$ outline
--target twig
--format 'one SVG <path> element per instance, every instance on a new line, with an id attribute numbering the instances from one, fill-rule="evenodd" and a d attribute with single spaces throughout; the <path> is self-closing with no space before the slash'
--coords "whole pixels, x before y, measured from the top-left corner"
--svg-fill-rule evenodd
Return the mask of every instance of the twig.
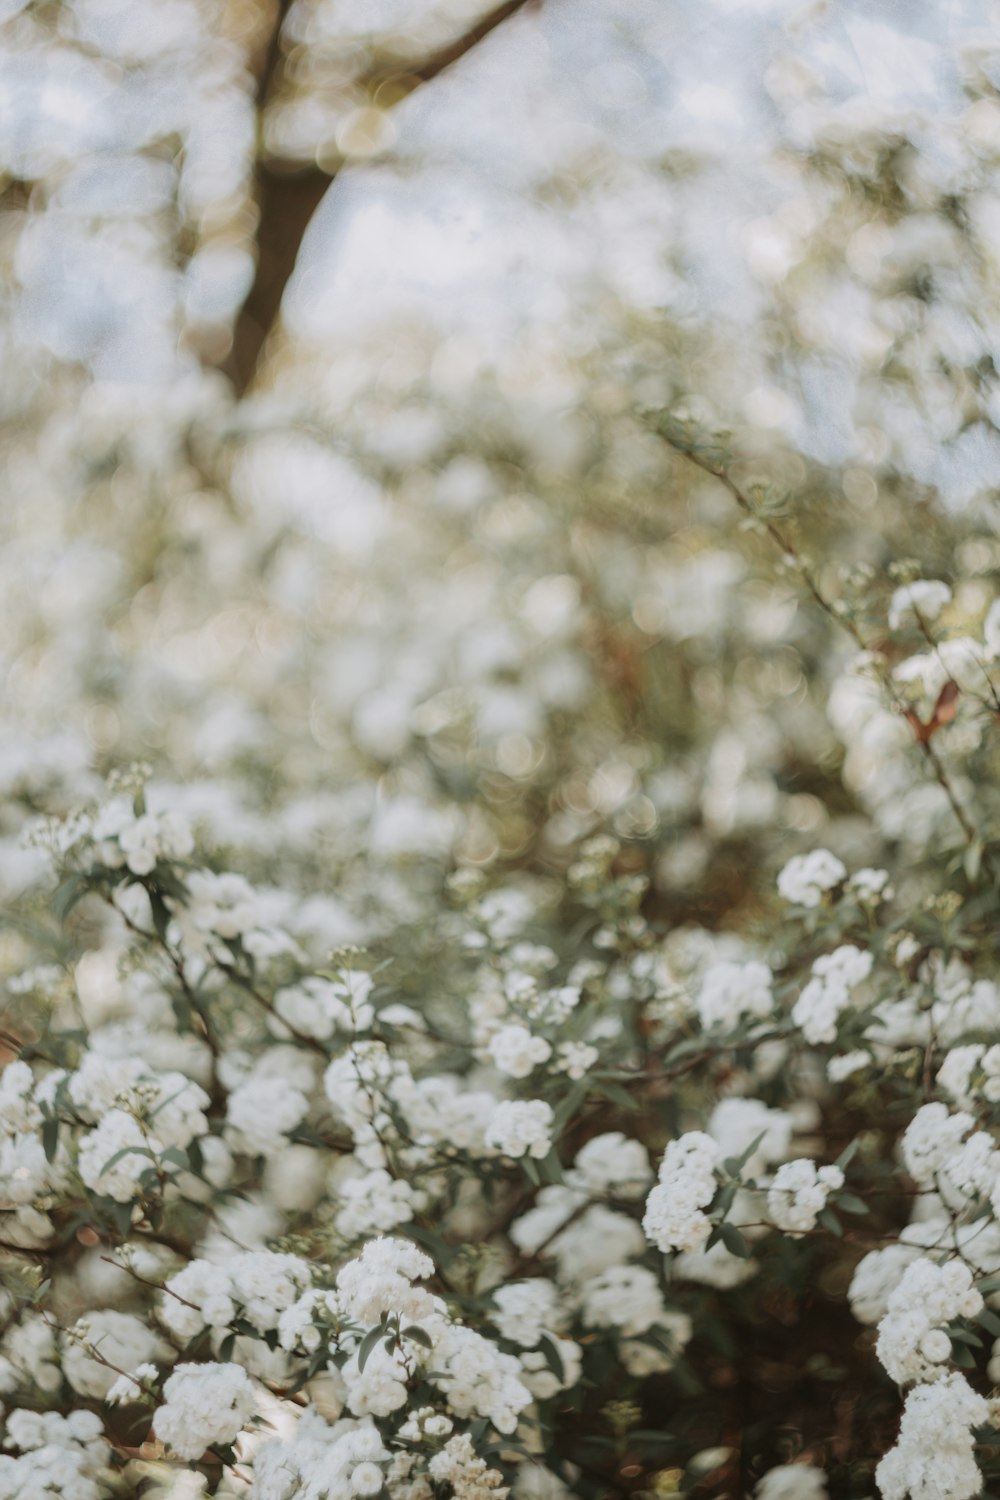
<path id="1" fill-rule="evenodd" d="M 664 431 L 657 429 L 659 436 L 670 448 L 722 484 L 742 511 L 762 528 L 772 543 L 799 574 L 808 592 L 819 607 L 838 627 L 847 633 L 860 651 L 870 654 L 871 650 L 856 623 L 849 615 L 841 613 L 825 595 L 814 573 L 786 533 L 770 518 L 761 516 L 751 500 L 726 470 L 703 455 L 690 449 Z M 933 775 L 944 793 L 968 846 L 980 849 L 982 866 L 996 885 L 1000 876 L 989 849 L 984 846 L 962 806 L 950 776 L 930 739 L 917 740 Z M 873 663 L 881 685 L 897 712 L 904 714 L 906 706 L 900 697 L 888 671 L 876 658 Z"/>

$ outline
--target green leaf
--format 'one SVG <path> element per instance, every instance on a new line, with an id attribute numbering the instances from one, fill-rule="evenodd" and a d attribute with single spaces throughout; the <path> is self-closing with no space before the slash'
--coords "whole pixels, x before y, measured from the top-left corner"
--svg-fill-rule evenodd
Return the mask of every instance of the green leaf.
<path id="1" fill-rule="evenodd" d="M 977 881 L 981 870 L 984 847 L 982 841 L 977 838 L 970 843 L 965 852 L 963 863 L 965 875 L 971 885 Z"/>
<path id="2" fill-rule="evenodd" d="M 978 1322 L 982 1326 L 989 1332 L 995 1336 L 1000 1336 L 1000 1317 L 989 1308 L 985 1308 L 978 1314 Z"/>
<path id="3" fill-rule="evenodd" d="M 560 1184 L 564 1181 L 562 1167 L 557 1152 L 553 1148 L 540 1164 L 540 1175 L 547 1184 Z"/>
<path id="4" fill-rule="evenodd" d="M 52 907 L 55 915 L 60 922 L 64 922 L 71 910 L 82 898 L 87 893 L 88 883 L 85 877 L 79 874 L 73 874 L 59 885 L 52 900 Z"/>
<path id="5" fill-rule="evenodd" d="M 856 1139 L 850 1143 L 841 1153 L 836 1160 L 835 1165 L 843 1171 L 847 1167 L 859 1150 L 860 1142 Z"/>
<path id="6" fill-rule="evenodd" d="M 358 1367 L 359 1373 L 363 1372 L 366 1363 L 372 1351 L 379 1340 L 384 1334 L 384 1325 L 379 1324 L 369 1330 L 362 1340 L 358 1350 Z"/>
<path id="7" fill-rule="evenodd" d="M 870 1212 L 866 1203 L 855 1195 L 850 1193 L 842 1193 L 835 1196 L 835 1201 L 838 1209 L 858 1215 L 866 1215 Z"/>
<path id="8" fill-rule="evenodd" d="M 714 1209 L 724 1218 L 732 1206 L 738 1189 L 736 1183 L 730 1183 L 720 1189 L 713 1205 Z"/>
<path id="9" fill-rule="evenodd" d="M 733 1224 L 725 1222 L 717 1226 L 719 1232 L 719 1236 L 725 1247 L 731 1254 L 745 1259 L 751 1257 L 751 1249 L 743 1235 Z"/>
<path id="10" fill-rule="evenodd" d="M 412 1325 L 402 1330 L 402 1336 L 420 1344 L 427 1348 L 432 1348 L 432 1340 L 426 1331 L 422 1328 L 416 1325 Z"/>
<path id="11" fill-rule="evenodd" d="M 818 1213 L 818 1222 L 830 1232 L 839 1237 L 843 1236 L 843 1228 L 834 1212 L 828 1207 L 826 1207 Z"/>
<path id="12" fill-rule="evenodd" d="M 155 1164 L 156 1158 L 153 1152 L 148 1147 L 132 1146 L 125 1147 L 116 1152 L 112 1156 L 101 1168 L 101 1175 L 105 1174 L 122 1159 L 132 1154 L 137 1154 L 145 1157 Z"/>
<path id="13" fill-rule="evenodd" d="M 731 1177 L 738 1177 L 746 1164 L 759 1147 L 767 1132 L 763 1130 L 755 1137 L 741 1155 L 725 1159 L 723 1164 L 724 1168 Z"/>
<path id="14" fill-rule="evenodd" d="M 111 1210 L 112 1217 L 119 1234 L 123 1239 L 128 1237 L 131 1232 L 132 1224 L 132 1205 L 131 1201 L 126 1203 L 115 1203 Z"/>
<path id="15" fill-rule="evenodd" d="M 43 1148 L 46 1160 L 50 1163 L 54 1160 L 57 1151 L 60 1122 L 57 1118 L 47 1118 L 43 1124 L 41 1133 Z"/>
<path id="16" fill-rule="evenodd" d="M 546 1363 L 553 1374 L 561 1384 L 565 1382 L 565 1370 L 563 1361 L 559 1350 L 553 1339 L 548 1334 L 543 1334 L 539 1341 L 539 1350 L 544 1355 Z"/>
<path id="17" fill-rule="evenodd" d="M 166 945 L 166 935 L 171 918 L 171 914 L 161 894 L 155 890 L 149 890 L 151 913 L 155 932 L 162 943 Z"/>
<path id="18" fill-rule="evenodd" d="M 605 1082 L 596 1090 L 610 1101 L 626 1112 L 636 1112 L 639 1108 L 639 1103 L 621 1085 L 609 1082 Z"/>

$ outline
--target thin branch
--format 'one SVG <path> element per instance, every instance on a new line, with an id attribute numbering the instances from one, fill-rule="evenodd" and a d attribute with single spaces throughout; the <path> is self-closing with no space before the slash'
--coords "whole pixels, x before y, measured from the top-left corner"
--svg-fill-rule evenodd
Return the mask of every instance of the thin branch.
<path id="1" fill-rule="evenodd" d="M 304 235 L 320 201 L 345 162 L 345 157 L 324 164 L 268 158 L 261 148 L 255 168 L 255 194 L 258 206 L 257 263 L 254 281 L 235 322 L 232 346 L 222 365 L 239 395 L 245 392 L 256 376 L 266 341 L 278 321 L 283 293 L 296 263 Z M 398 83 L 393 106 L 446 71 L 532 0 L 502 0 L 463 34 L 415 64 L 399 62 L 379 64 L 354 81 L 370 98 L 389 79 Z M 258 78 L 257 101 L 259 115 L 266 107 L 281 69 L 281 33 L 290 0 L 281 0 Z"/>
<path id="2" fill-rule="evenodd" d="M 854 620 L 838 611 L 824 593 L 817 578 L 794 544 L 775 522 L 759 513 L 751 500 L 726 470 L 698 452 L 691 450 L 662 430 L 657 433 L 669 447 L 722 484 L 743 512 L 761 527 L 782 556 L 798 573 L 810 595 L 823 612 L 842 630 L 846 632 L 860 651 L 869 653 L 871 649 Z M 934 778 L 942 789 L 969 848 L 980 849 L 982 865 L 995 884 L 1000 876 L 989 850 L 980 838 L 963 807 L 947 769 L 929 738 L 917 739 Z M 906 708 L 887 669 L 876 659 L 873 663 L 881 685 L 896 710 L 905 716 Z"/>

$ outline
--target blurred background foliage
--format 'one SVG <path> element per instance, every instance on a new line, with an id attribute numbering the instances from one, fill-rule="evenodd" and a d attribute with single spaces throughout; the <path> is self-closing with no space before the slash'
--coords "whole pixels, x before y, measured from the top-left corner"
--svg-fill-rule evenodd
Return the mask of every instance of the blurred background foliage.
<path id="1" fill-rule="evenodd" d="M 854 867 L 893 859 L 915 873 L 958 848 L 955 824 L 900 718 L 875 714 L 866 680 L 843 671 L 853 649 L 722 485 L 663 438 L 663 412 L 776 518 L 873 647 L 885 646 L 885 606 L 902 561 L 955 587 L 949 629 L 981 617 L 994 595 L 998 561 L 1000 35 L 995 5 L 784 0 L 507 0 L 365 0 L 155 0 L 0 0 L 0 466 L 0 658 L 2 672 L 0 889 L 19 889 L 36 855 L 19 842 L 25 817 L 85 798 L 113 765 L 144 759 L 223 864 L 234 848 L 251 880 L 303 892 L 303 918 L 328 942 L 412 943 L 452 868 L 524 871 L 544 893 L 587 835 L 608 828 L 622 839 L 624 868 L 650 872 L 649 916 L 752 934 L 773 921 L 773 871 L 792 853 L 821 842 Z M 836 1423 L 852 1427 L 851 1350 L 832 1355 L 820 1313 L 804 1386 L 799 1305 L 779 1288 L 746 1310 L 747 1373 L 730 1347 L 715 1355 L 752 1428 L 762 1401 L 828 1413 L 823 1382 L 837 1381 Z M 992 811 L 996 750 L 962 715 L 950 731 L 962 787 Z M 26 960 L 16 926 L 1 936 L 5 970 Z"/>

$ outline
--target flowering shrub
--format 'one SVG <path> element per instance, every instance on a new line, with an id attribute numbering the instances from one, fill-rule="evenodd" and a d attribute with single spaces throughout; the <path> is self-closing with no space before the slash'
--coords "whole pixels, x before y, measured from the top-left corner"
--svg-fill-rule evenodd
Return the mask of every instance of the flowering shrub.
<path id="1" fill-rule="evenodd" d="M 562 872 L 491 879 L 467 864 L 449 877 L 444 903 L 422 912 L 421 968 L 389 927 L 365 948 L 326 949 L 295 891 L 253 882 L 205 848 L 140 767 L 113 776 L 103 795 L 29 827 L 41 863 L 17 902 L 34 960 L 7 981 L 18 1019 L 4 1034 L 0 1163 L 6 1281 L 0 1384 L 9 1406 L 4 1493 L 102 1500 L 145 1475 L 155 1493 L 311 1497 L 717 1492 L 754 1483 L 761 1498 L 862 1494 L 873 1480 L 885 1500 L 973 1497 L 989 1480 L 1000 1406 L 987 1393 L 1000 1364 L 1000 1161 L 996 1045 L 1000 992 L 984 958 L 993 920 L 995 858 L 937 744 L 958 694 L 939 689 L 931 716 L 909 705 L 914 658 L 867 646 L 850 618 L 876 714 L 897 714 L 942 796 L 959 866 L 855 868 L 823 846 L 792 855 L 776 871 L 769 921 L 748 937 L 659 923 L 637 845 L 603 831 L 585 837 Z M 819 1298 L 827 1337 L 802 1364 L 809 1381 L 839 1387 L 844 1349 L 873 1395 L 868 1411 L 845 1408 L 834 1431 L 804 1408 L 802 1459 L 742 1473 L 725 1396 L 750 1340 L 800 1328 Z M 930 628 L 948 601 L 924 579 L 892 593 L 886 628 L 940 650 Z M 971 727 L 994 719 L 990 611 L 976 651 L 984 692 L 960 694 Z M 831 619 L 843 617 L 797 562 Z M 958 744 L 977 754 L 985 727 Z"/>
<path id="2" fill-rule="evenodd" d="M 836 8 L 794 4 L 765 38 L 756 6 L 716 6 L 762 64 L 754 111 L 772 133 L 764 167 L 736 149 L 728 90 L 679 80 L 676 107 L 652 77 L 703 25 L 664 24 L 660 5 L 603 6 L 635 51 L 586 77 L 587 117 L 513 104 L 530 156 L 494 173 L 529 224 L 531 313 L 509 339 L 491 301 L 481 333 L 390 313 L 336 351 L 311 326 L 314 273 L 299 277 L 300 342 L 246 398 L 225 384 L 268 151 L 285 186 L 384 141 L 391 110 L 454 49 L 447 4 L 426 66 L 385 7 L 204 5 L 91 3 L 13 4 L 0 17 L 11 109 L 0 139 L 4 390 L 0 806 L 0 1500 L 355 1500 L 536 1500 L 736 1496 L 770 1500 L 963 1500 L 1000 1488 L 1000 990 L 997 971 L 999 653 L 995 196 L 1000 139 L 995 38 L 963 42 L 948 112 L 919 90 L 939 67 L 915 36 L 850 95 Z M 689 234 L 728 158 L 754 214 L 738 234 Z M 577 29 L 555 7 L 498 7 L 551 39 L 525 52 L 529 82 Z M 439 277 L 433 235 L 413 258 Z M 271 43 L 250 13 L 274 9 Z"/>

